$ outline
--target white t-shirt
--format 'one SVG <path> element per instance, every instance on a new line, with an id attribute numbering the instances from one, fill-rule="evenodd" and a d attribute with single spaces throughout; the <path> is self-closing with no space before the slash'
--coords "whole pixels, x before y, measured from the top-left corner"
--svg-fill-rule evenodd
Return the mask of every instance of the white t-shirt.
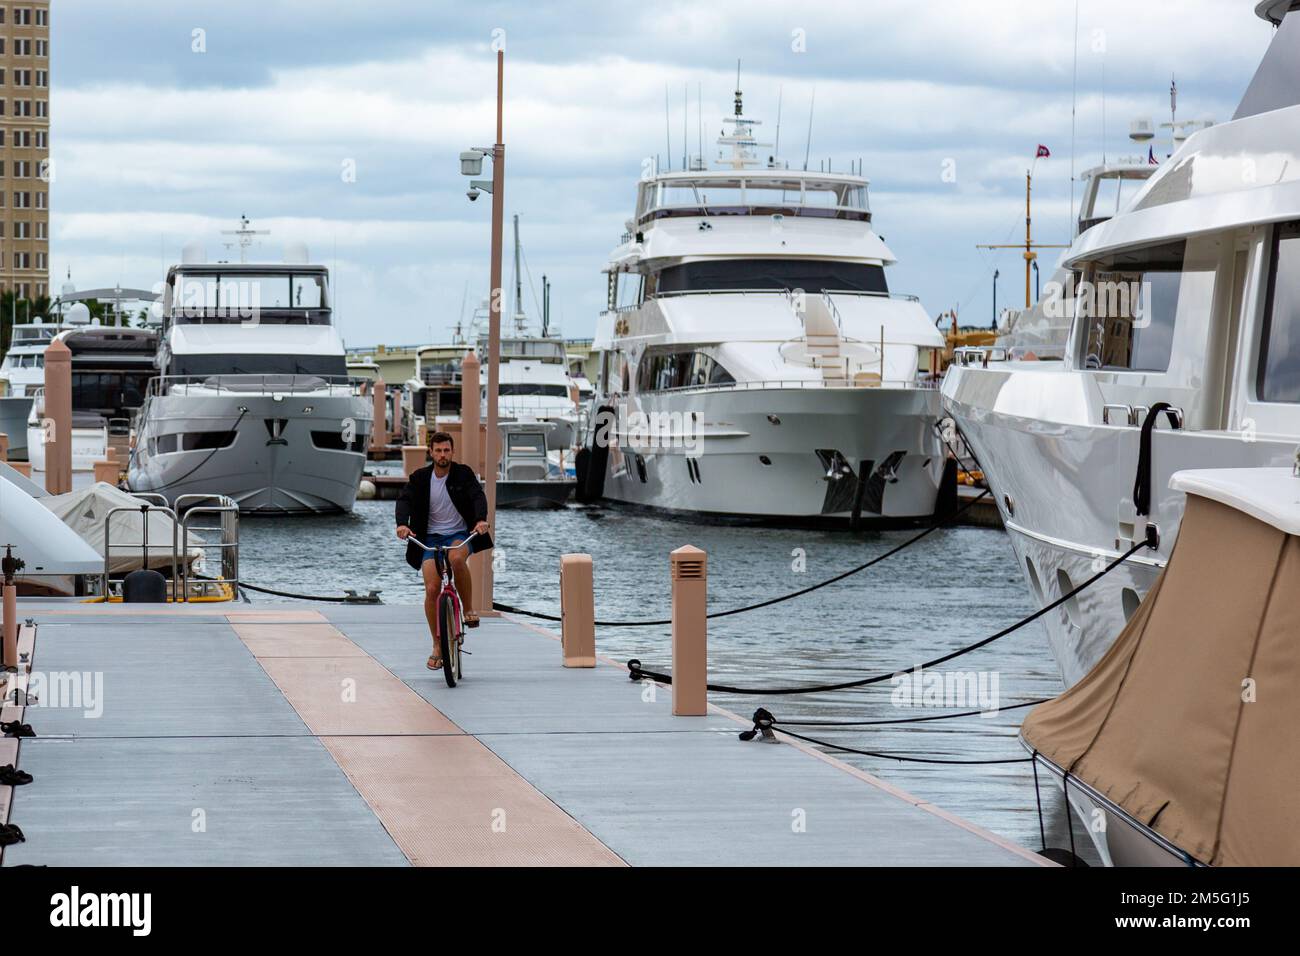
<path id="1" fill-rule="evenodd" d="M 464 520 L 454 506 L 446 489 L 447 476 L 439 477 L 435 470 L 431 473 L 429 507 L 429 515 L 427 531 L 428 535 L 449 535 L 466 531 Z"/>

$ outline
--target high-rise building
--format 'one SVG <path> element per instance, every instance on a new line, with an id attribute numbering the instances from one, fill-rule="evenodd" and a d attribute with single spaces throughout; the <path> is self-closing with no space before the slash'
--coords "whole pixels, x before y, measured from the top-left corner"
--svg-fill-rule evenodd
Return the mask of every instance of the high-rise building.
<path id="1" fill-rule="evenodd" d="M 23 2 L 0 2 L 0 289 L 16 291 L 20 298 L 34 298 L 46 295 L 49 289 L 49 219 L 50 189 L 55 175 L 49 161 L 50 0 L 27 0 Z"/>

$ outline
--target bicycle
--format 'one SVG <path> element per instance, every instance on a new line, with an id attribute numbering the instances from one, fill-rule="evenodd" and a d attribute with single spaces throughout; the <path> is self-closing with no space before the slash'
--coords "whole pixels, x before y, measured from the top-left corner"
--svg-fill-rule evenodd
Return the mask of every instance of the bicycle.
<path id="1" fill-rule="evenodd" d="M 433 554 L 437 570 L 441 579 L 441 585 L 436 604 L 435 620 L 437 633 L 436 638 L 442 660 L 442 667 L 447 685 L 454 688 L 458 680 L 462 678 L 461 648 L 464 638 L 462 605 L 451 571 L 449 553 L 464 546 L 468 548 L 470 542 L 479 532 L 473 532 L 457 545 L 429 547 L 412 534 L 403 540 L 413 542 L 427 553 Z"/>

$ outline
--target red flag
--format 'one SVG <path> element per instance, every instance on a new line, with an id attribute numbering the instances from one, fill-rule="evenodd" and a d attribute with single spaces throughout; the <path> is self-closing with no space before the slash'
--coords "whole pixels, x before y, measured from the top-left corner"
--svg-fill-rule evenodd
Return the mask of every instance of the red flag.
<path id="1" fill-rule="evenodd" d="M 1050 158 L 1051 154 L 1049 149 L 1045 145 L 1039 144 L 1037 148 L 1036 158 Z"/>

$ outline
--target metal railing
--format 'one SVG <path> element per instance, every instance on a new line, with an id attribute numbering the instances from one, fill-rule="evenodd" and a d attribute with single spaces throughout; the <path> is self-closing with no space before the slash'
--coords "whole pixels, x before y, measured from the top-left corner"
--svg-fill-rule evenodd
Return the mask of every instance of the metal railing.
<path id="1" fill-rule="evenodd" d="M 149 379 L 147 398 L 153 398 L 186 393 L 190 387 L 233 396 L 246 396 L 318 393 L 324 389 L 346 389 L 349 395 L 359 395 L 362 380 L 347 376 L 334 376 L 303 374 L 256 373 L 252 374 L 237 374 L 158 376 Z"/>
<path id="2" fill-rule="evenodd" d="M 196 493 L 179 496 L 176 500 L 177 510 L 185 512 L 181 524 L 181 539 L 186 542 L 186 560 L 181 566 L 182 584 L 182 601 L 189 602 L 191 588 L 196 588 L 201 596 L 208 596 L 212 587 L 229 586 L 237 592 L 239 580 L 239 509 L 234 500 L 225 495 Z M 205 578 L 191 579 L 189 558 L 189 534 L 193 532 L 216 532 L 221 537 L 213 543 L 198 537 L 196 546 L 205 557 L 208 549 L 217 549 L 221 560 L 220 580 L 214 581 Z M 219 516 L 219 526 L 192 526 L 191 521 L 199 515 Z M 201 501 L 215 501 L 215 504 L 203 505 Z"/>
<path id="3" fill-rule="evenodd" d="M 104 600 L 108 600 L 111 594 L 110 587 L 110 574 L 112 547 L 111 538 L 111 518 L 118 513 L 130 513 L 142 515 L 142 537 L 141 546 L 146 560 L 143 567 L 148 567 L 148 517 L 151 510 L 167 514 L 172 520 L 171 562 L 172 572 L 170 586 L 173 603 L 177 600 L 178 566 L 177 538 L 178 532 L 178 524 L 176 512 L 169 507 L 146 504 L 139 507 L 119 507 L 111 509 L 104 517 L 104 568 L 101 580 L 101 590 Z M 118 547 L 135 547 L 133 543 Z"/>
<path id="4" fill-rule="evenodd" d="M 706 289 L 690 290 L 660 291 L 646 299 L 665 298 L 698 295 L 788 295 L 795 290 L 783 287 L 775 288 Z M 851 296 L 866 297 L 914 302 L 920 302 L 919 295 L 863 290 L 846 290 L 824 289 L 814 294 L 830 296 Z"/>

